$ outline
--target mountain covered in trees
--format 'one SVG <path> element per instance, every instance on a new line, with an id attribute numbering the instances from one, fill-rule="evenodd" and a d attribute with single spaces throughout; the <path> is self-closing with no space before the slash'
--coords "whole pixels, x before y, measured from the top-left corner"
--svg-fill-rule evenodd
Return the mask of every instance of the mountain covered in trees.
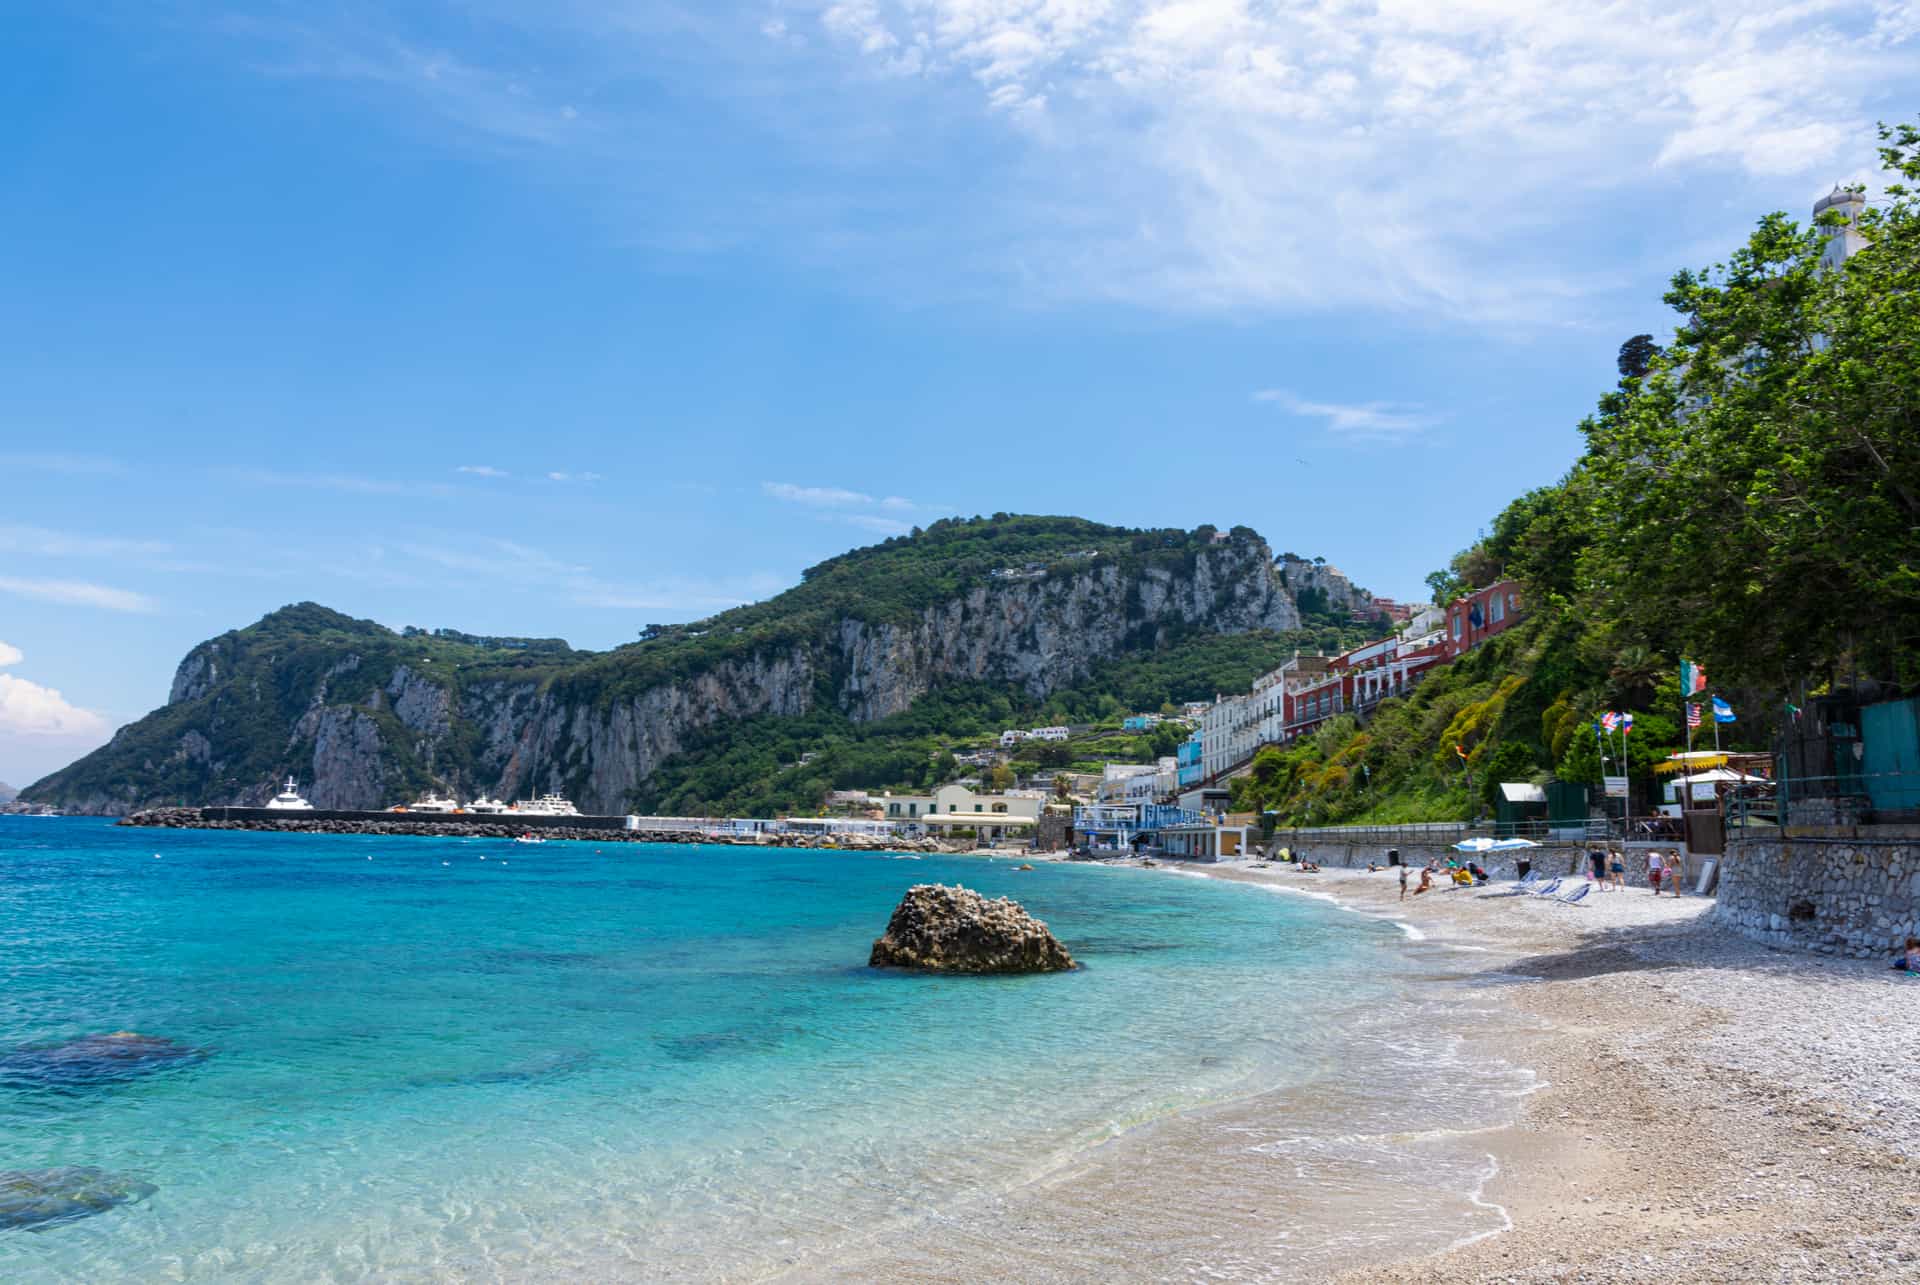
<path id="1" fill-rule="evenodd" d="M 606 652 L 576 651 L 560 640 L 483 637 L 447 630 L 396 630 L 304 602 L 197 646 L 180 664 L 165 706 L 119 731 L 110 744 L 28 788 L 25 798 L 77 811 L 117 814 L 156 804 L 260 804 L 291 774 L 318 808 L 386 807 L 428 789 L 513 798 L 556 789 L 590 812 L 754 813 L 816 806 L 828 788 L 926 787 L 953 774 L 952 739 L 1034 721 L 1077 721 L 1240 689 L 1296 649 L 1343 645 L 1363 633 L 1351 614 L 1367 598 L 1318 563 L 1278 558 L 1253 530 L 1129 530 L 1071 518 L 1003 516 L 946 522 L 820 563 L 782 595 L 687 625 L 646 626 L 637 642 Z"/>

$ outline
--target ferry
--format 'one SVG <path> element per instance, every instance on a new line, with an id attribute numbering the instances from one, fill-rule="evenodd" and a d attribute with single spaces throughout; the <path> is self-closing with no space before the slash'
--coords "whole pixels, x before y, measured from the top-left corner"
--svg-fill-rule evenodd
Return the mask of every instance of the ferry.
<path id="1" fill-rule="evenodd" d="M 510 811 L 523 815 L 562 816 L 577 816 L 581 815 L 575 805 L 563 797 L 553 793 L 548 793 L 530 801 L 523 801 L 515 805 Z"/>
<path id="2" fill-rule="evenodd" d="M 294 779 L 290 775 L 284 783 L 282 790 L 265 805 L 267 809 L 293 811 L 313 810 L 311 804 L 298 793 Z"/>

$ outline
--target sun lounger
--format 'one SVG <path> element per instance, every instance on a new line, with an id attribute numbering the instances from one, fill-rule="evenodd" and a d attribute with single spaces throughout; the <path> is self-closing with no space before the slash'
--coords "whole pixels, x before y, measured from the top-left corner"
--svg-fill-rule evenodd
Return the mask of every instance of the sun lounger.
<path id="1" fill-rule="evenodd" d="M 1583 882 L 1557 899 L 1568 904 L 1574 904 L 1583 899 L 1591 890 L 1592 884 Z"/>
<path id="2" fill-rule="evenodd" d="M 1556 878 L 1540 887 L 1530 890 L 1535 896 L 1552 896 L 1562 884 L 1562 879 Z"/>

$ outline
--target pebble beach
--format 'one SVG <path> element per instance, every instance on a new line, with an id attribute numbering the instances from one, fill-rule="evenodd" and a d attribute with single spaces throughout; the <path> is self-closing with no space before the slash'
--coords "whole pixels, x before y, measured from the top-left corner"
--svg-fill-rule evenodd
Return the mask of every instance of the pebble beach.
<path id="1" fill-rule="evenodd" d="M 1477 1218 L 1440 1250 L 1398 1255 L 1391 1225 L 1339 1267 L 1290 1260 L 1285 1251 L 1291 1169 L 1265 1133 L 1290 1104 L 1257 1098 L 1153 1125 L 1098 1149 L 1074 1169 L 1014 1193 L 961 1233 L 933 1233 L 910 1252 L 893 1248 L 820 1275 L 847 1280 L 881 1269 L 894 1279 L 1049 1279 L 1048 1246 L 1109 1241 L 1124 1247 L 1108 1265 L 1109 1279 L 1338 1280 L 1342 1282 L 1842 1281 L 1920 1279 L 1920 982 L 1885 966 L 1769 949 L 1712 926 L 1710 897 L 1655 898 L 1642 888 L 1592 893 L 1574 906 L 1514 893 L 1510 883 L 1400 898 L 1396 874 L 1241 863 L 1161 868 L 1325 898 L 1405 926 L 1411 952 L 1449 951 L 1458 969 L 1443 985 L 1466 988 L 1483 1003 L 1474 1038 L 1535 1078 L 1506 1121 L 1462 1133 L 1488 1166 L 1475 1200 L 1498 1219 Z M 1409 1065 L 1405 1093 L 1431 1093 L 1444 1067 Z M 1394 1222 L 1356 1199 L 1355 1221 Z M 1435 1219 L 1459 1217 L 1435 1193 Z"/>

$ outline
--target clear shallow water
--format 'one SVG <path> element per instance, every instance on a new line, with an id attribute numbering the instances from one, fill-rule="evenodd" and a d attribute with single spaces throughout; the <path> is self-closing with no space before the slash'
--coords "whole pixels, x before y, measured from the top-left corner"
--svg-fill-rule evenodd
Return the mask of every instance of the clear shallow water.
<path id="1" fill-rule="evenodd" d="M 125 830 L 87 820 L 0 820 L 0 1049 L 125 1029 L 213 1048 L 207 1060 L 129 1082 L 64 1092 L 0 1086 L 0 1169 L 90 1165 L 143 1177 L 158 1189 L 143 1202 L 38 1232 L 0 1232 L 0 1280 L 235 1279 L 750 1277 L 815 1262 L 900 1221 L 934 1218 L 1047 1171 L 1127 1127 L 1237 1095 L 1297 1086 L 1305 1102 L 1334 1085 L 1391 1083 L 1384 1059 L 1429 1059 L 1446 1050 L 1391 1022 L 1407 945 L 1399 929 L 1307 900 L 1132 870 L 1049 865 L 1024 873 L 981 859 L 644 846 Z M 1085 967 L 1074 974 L 1018 979 L 939 979 L 867 970 L 864 957 L 904 887 L 937 879 L 1015 897 L 1050 924 Z M 1332 1108 L 1315 1108 L 1247 1145 L 1283 1149 L 1300 1180 L 1341 1137 Z"/>

